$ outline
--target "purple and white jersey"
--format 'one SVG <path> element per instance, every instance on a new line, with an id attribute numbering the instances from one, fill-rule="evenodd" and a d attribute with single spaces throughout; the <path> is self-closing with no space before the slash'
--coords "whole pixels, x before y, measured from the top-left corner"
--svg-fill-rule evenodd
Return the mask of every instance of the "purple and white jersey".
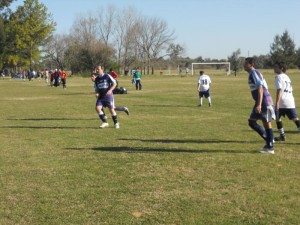
<path id="1" fill-rule="evenodd" d="M 249 74 L 249 76 L 248 81 L 252 96 L 256 103 L 258 100 L 258 91 L 257 87 L 262 85 L 263 91 L 262 108 L 264 110 L 266 110 L 268 106 L 269 106 L 273 105 L 273 101 L 271 96 L 268 90 L 268 87 L 266 82 L 261 73 L 255 69 L 253 69 Z"/>
<path id="2" fill-rule="evenodd" d="M 98 94 L 99 92 L 99 98 L 101 98 L 101 99 L 105 97 L 107 92 L 111 87 L 114 84 L 116 84 L 116 80 L 110 75 L 105 73 L 102 76 L 98 75 L 95 79 L 95 90 Z M 113 95 L 112 93 L 111 95 Z"/>

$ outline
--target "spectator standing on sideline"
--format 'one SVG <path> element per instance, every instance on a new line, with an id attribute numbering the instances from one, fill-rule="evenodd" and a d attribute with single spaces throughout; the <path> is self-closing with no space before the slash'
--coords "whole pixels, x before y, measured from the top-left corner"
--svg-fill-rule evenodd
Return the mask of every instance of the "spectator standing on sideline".
<path id="1" fill-rule="evenodd" d="M 61 81 L 63 85 L 63 89 L 66 89 L 66 78 L 68 77 L 67 73 L 63 70 L 61 72 Z"/>
<path id="2" fill-rule="evenodd" d="M 293 90 L 290 78 L 289 77 L 285 72 L 286 72 L 287 68 L 286 64 L 283 62 L 276 62 L 274 66 L 274 71 L 277 75 L 275 76 L 276 96 L 275 110 L 276 116 L 276 123 L 278 131 L 280 135 L 280 136 L 275 138 L 275 141 L 285 141 L 286 139 L 284 130 L 281 118 L 286 116 L 291 120 L 293 120 L 297 127 L 298 131 L 300 131 L 300 124 L 298 116 L 296 110 L 295 102 L 293 94 Z"/>
<path id="3" fill-rule="evenodd" d="M 108 121 L 107 123 L 107 118 L 103 111 L 103 107 L 105 107 L 109 108 L 110 112 L 111 113 L 115 128 L 119 128 L 119 125 L 117 117 L 115 110 L 113 91 L 116 86 L 116 81 L 112 77 L 112 76 L 106 73 L 104 73 L 104 69 L 103 66 L 97 66 L 96 71 L 95 86 L 95 91 L 97 99 L 96 104 L 96 110 L 102 122 L 102 123 L 99 128 L 104 128 L 109 126 Z"/>
<path id="4" fill-rule="evenodd" d="M 208 75 L 204 74 L 204 71 L 200 71 L 200 74 L 198 80 L 198 87 L 197 87 L 199 94 L 199 105 L 201 108 L 203 101 L 203 96 L 208 99 L 209 108 L 211 105 L 210 88 L 211 81 L 210 77 Z"/>
<path id="5" fill-rule="evenodd" d="M 110 67 L 110 72 L 109 73 L 116 81 L 116 88 L 118 88 L 118 80 L 117 82 L 118 74 L 111 68 Z"/>
<path id="6" fill-rule="evenodd" d="M 271 96 L 268 90 L 267 84 L 261 73 L 254 68 L 254 58 L 250 57 L 245 59 L 244 68 L 249 74 L 248 82 L 251 92 L 253 100 L 254 98 L 255 104 L 248 120 L 249 126 L 261 136 L 265 141 L 265 146 L 259 151 L 262 153 L 274 154 L 274 148 L 273 143 L 274 139 L 274 135 L 271 121 L 275 118 L 275 114 L 273 106 L 273 101 Z M 257 120 L 262 120 L 264 129 L 258 124 L 257 125 Z"/>
<path id="7" fill-rule="evenodd" d="M 187 66 L 186 68 L 186 76 L 188 76 L 189 72 L 189 68 Z"/>
<path id="8" fill-rule="evenodd" d="M 49 72 L 47 68 L 44 73 L 45 77 L 45 83 L 48 84 L 49 78 Z"/>
<path id="9" fill-rule="evenodd" d="M 141 74 L 139 70 L 139 68 L 137 68 L 133 75 L 133 77 L 135 81 L 136 90 L 142 90 L 141 78 Z"/>

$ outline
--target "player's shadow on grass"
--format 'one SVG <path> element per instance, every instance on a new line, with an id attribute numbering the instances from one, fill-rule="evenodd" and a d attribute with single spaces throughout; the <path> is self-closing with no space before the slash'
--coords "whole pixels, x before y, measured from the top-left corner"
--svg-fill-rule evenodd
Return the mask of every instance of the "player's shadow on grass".
<path id="1" fill-rule="evenodd" d="M 0 126 L 0 129 L 8 129 L 6 128 L 15 129 L 92 129 L 99 130 L 99 128 L 97 127 L 79 127 L 69 126 L 71 127 L 63 126 Z"/>
<path id="2" fill-rule="evenodd" d="M 82 120 L 95 120 L 95 118 L 63 118 L 59 117 L 61 118 L 16 118 L 6 119 L 4 120 L 13 121 L 65 121 Z"/>
<path id="3" fill-rule="evenodd" d="M 153 142 L 158 143 L 156 142 L 167 143 L 205 143 L 203 144 L 208 143 L 251 143 L 251 142 L 255 143 L 257 141 L 246 141 L 230 140 L 226 140 L 208 139 L 191 140 L 181 139 L 183 140 L 177 139 L 140 139 L 120 139 L 118 140 L 129 141 L 136 141 L 149 142 Z"/>
<path id="4" fill-rule="evenodd" d="M 257 153 L 257 150 L 253 151 L 249 151 L 245 150 L 244 151 L 236 150 L 204 150 L 206 149 L 200 150 L 195 150 L 175 149 L 162 149 L 135 147 L 94 147 L 92 148 L 65 148 L 65 150 L 82 151 L 90 150 L 94 151 L 113 152 L 137 153 L 194 153 L 192 154 L 199 153 L 229 153 L 242 154 Z"/>
<path id="5" fill-rule="evenodd" d="M 158 105 L 150 104 L 144 105 L 138 104 L 140 105 L 136 105 L 134 106 L 149 107 L 153 107 L 157 108 L 160 107 L 164 107 L 179 108 L 186 108 L 191 106 L 189 105 L 181 105 L 183 104 L 179 105 L 174 105 L 176 104 L 172 105 Z"/>

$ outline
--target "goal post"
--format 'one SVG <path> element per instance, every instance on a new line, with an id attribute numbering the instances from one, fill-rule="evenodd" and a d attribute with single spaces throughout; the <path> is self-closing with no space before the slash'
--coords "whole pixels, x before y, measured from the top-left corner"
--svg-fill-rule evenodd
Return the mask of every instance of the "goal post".
<path id="1" fill-rule="evenodd" d="M 227 65 L 226 72 L 227 76 L 230 75 L 230 62 L 208 62 L 206 63 L 192 63 L 192 75 L 194 75 L 195 67 L 195 65 Z"/>

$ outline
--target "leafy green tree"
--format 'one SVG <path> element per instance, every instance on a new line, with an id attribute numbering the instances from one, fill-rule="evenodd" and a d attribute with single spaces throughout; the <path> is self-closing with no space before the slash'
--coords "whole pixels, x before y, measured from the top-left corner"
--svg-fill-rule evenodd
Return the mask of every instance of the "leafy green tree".
<path id="1" fill-rule="evenodd" d="M 295 67 L 296 63 L 297 56 L 296 55 L 296 51 L 295 44 L 293 40 L 290 36 L 287 30 L 281 35 L 276 35 L 273 42 L 270 47 L 271 47 L 270 52 L 271 60 L 273 64 L 277 61 L 285 61 L 289 67 Z"/>
<path id="2" fill-rule="evenodd" d="M 21 60 L 23 65 L 28 65 L 32 68 L 32 61 L 38 62 L 41 56 L 40 47 L 44 45 L 47 39 L 55 29 L 56 23 L 52 21 L 52 15 L 48 13 L 45 5 L 38 2 L 38 0 L 25 0 L 24 5 L 17 8 L 16 12 L 12 13 L 7 30 L 8 40 L 13 43 L 8 49 L 8 55 L 7 62 L 12 66 L 16 66 Z"/>
<path id="3" fill-rule="evenodd" d="M 7 7 L 15 0 L 1 0 L 0 3 L 0 11 L 6 7 Z"/>

